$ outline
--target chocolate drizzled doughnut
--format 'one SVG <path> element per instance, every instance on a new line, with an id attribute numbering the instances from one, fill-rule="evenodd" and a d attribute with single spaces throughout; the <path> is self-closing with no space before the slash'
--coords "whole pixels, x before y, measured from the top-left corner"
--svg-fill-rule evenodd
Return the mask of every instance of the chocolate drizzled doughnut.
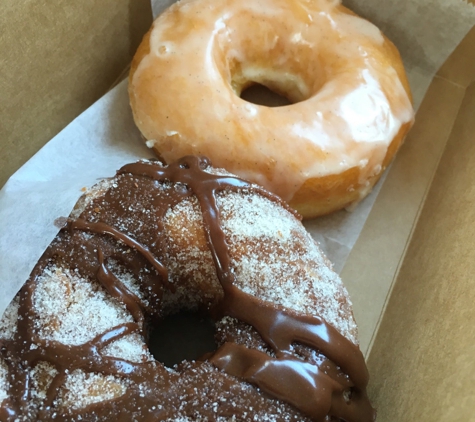
<path id="1" fill-rule="evenodd" d="M 208 160 L 190 155 L 166 167 L 158 162 L 140 162 L 124 166 L 113 179 L 105 179 L 81 199 L 9 308 L 0 322 L 0 420 L 5 421 L 75 421 L 82 420 L 157 421 L 228 421 L 245 420 L 268 421 L 317 421 L 334 420 L 365 422 L 374 421 L 374 412 L 366 396 L 367 370 L 356 340 L 356 329 L 348 296 L 339 279 L 293 211 L 279 199 L 259 187 L 210 166 Z M 153 359 L 147 347 L 148 325 L 180 309 L 207 311 L 216 321 L 218 349 L 200 359 L 168 368 Z"/>

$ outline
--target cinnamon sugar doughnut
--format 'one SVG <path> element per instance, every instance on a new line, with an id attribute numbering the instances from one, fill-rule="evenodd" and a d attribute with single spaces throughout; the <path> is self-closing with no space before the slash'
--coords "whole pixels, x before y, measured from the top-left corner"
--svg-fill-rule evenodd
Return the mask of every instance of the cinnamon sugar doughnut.
<path id="1" fill-rule="evenodd" d="M 240 0 L 183 0 L 174 4 L 157 18 L 134 57 L 129 80 L 130 100 L 136 124 L 152 148 L 168 163 L 188 154 L 208 155 L 214 164 L 261 185 L 283 198 L 306 218 L 319 216 L 355 203 L 368 194 L 400 146 L 413 121 L 411 94 L 399 53 L 392 43 L 372 24 L 354 14 L 336 1 L 324 0 L 263 0 L 248 2 Z M 261 84 L 288 98 L 293 104 L 275 108 L 252 104 L 239 97 L 249 85 Z"/>
<path id="2" fill-rule="evenodd" d="M 338 420 L 362 422 L 374 421 L 374 412 L 366 398 L 367 370 L 357 342 L 357 332 L 348 295 L 339 278 L 293 212 L 272 194 L 224 171 L 212 168 L 206 159 L 186 157 L 166 167 L 157 162 L 139 162 L 122 167 L 116 177 L 102 181 L 83 196 L 61 229 L 0 321 L 0 420 L 5 421 L 106 421 L 317 421 Z M 197 361 L 186 361 L 171 369 L 154 360 L 147 347 L 145 326 L 181 309 L 206 310 L 216 319 L 217 350 Z"/>

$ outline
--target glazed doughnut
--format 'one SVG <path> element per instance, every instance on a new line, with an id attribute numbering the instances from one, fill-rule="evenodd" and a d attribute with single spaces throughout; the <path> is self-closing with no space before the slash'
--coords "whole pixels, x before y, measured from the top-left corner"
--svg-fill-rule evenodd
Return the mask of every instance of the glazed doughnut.
<path id="1" fill-rule="evenodd" d="M 129 79 L 129 94 L 135 122 L 150 146 L 167 162 L 188 154 L 206 155 L 218 166 L 263 186 L 288 202 L 306 218 L 322 215 L 358 202 L 369 192 L 398 149 L 414 120 L 410 90 L 399 54 L 393 44 L 372 24 L 354 14 L 336 1 L 324 0 L 264 0 L 249 2 L 238 0 L 187 0 L 176 3 L 157 18 L 134 57 Z M 258 83 L 288 98 L 293 104 L 280 107 L 260 106 L 243 100 L 240 95 L 249 86 Z"/>
<path id="2" fill-rule="evenodd" d="M 146 160 L 124 166 L 114 178 L 103 180 L 80 199 L 70 217 L 61 222 L 62 229 L 41 258 L 28 281 L 10 305 L 0 323 L 0 417 L 2 421 L 58 420 L 63 421 L 164 421 L 316 421 L 339 420 L 360 422 L 373 421 L 375 416 L 364 391 L 369 377 L 357 343 L 357 330 L 347 292 L 318 247 L 289 206 L 261 188 L 210 166 L 206 159 L 190 156 L 168 166 Z M 186 361 L 170 369 L 152 358 L 147 346 L 145 326 L 181 309 L 203 310 L 215 317 L 217 349 L 198 361 Z"/>

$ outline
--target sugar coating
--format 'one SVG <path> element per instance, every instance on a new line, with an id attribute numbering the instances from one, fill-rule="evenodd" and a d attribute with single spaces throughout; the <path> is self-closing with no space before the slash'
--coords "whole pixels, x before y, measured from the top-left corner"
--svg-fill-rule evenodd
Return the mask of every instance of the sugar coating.
<path id="1" fill-rule="evenodd" d="M 7 307 L 0 321 L 0 339 L 9 339 L 13 336 L 16 331 L 18 317 L 18 313 L 19 301 L 17 295 L 13 300 Z"/>
<path id="2" fill-rule="evenodd" d="M 112 179 L 103 179 L 91 188 L 86 190 L 85 194 L 81 196 L 75 206 L 70 215 L 71 218 L 78 218 L 80 214 L 84 211 L 88 205 L 105 193 L 111 187 L 113 182 Z"/>
<path id="3" fill-rule="evenodd" d="M 110 375 L 106 376 L 101 374 L 87 373 L 77 370 L 69 374 L 64 385 L 59 394 L 58 402 L 63 407 L 70 409 L 80 409 L 91 404 L 113 399 L 122 396 L 127 389 L 125 380 L 120 380 Z"/>
<path id="4" fill-rule="evenodd" d="M 0 403 L 8 397 L 9 382 L 8 379 L 8 368 L 6 364 L 3 359 L 0 359 Z"/>
<path id="5" fill-rule="evenodd" d="M 194 421 L 201 422 L 207 422 L 208 419 L 206 418 L 195 419 L 191 419 L 187 417 L 179 417 L 181 418 L 168 419 L 164 422 L 190 422 Z M 218 418 L 217 421 L 230 422 L 238 421 L 237 420 L 234 416 L 232 419 L 222 418 Z"/>
<path id="6" fill-rule="evenodd" d="M 18 310 L 19 304 L 18 297 L 15 297 L 11 303 L 7 307 L 0 321 L 0 339 L 10 339 L 16 333 L 18 314 Z M 5 399 L 9 397 L 8 391 L 10 384 L 8 380 L 8 368 L 4 360 L 0 358 L 0 404 Z"/>
<path id="7" fill-rule="evenodd" d="M 39 278 L 33 297 L 33 302 L 38 318 L 35 322 L 38 330 L 39 336 L 47 340 L 54 340 L 66 345 L 79 345 L 88 342 L 98 335 L 118 325 L 128 322 L 133 322 L 133 318 L 127 311 L 124 306 L 112 298 L 99 286 L 81 278 L 67 269 L 57 268 L 52 269 L 47 268 Z"/>
<path id="8" fill-rule="evenodd" d="M 221 287 L 217 277 L 213 259 L 206 242 L 203 231 L 203 219 L 197 199 L 193 197 L 192 199 L 186 199 L 166 212 L 164 226 L 168 235 L 166 239 L 169 246 L 167 257 L 170 282 L 177 286 L 177 291 L 172 294 L 167 293 L 164 298 L 164 308 L 172 310 L 178 303 L 180 309 L 188 309 L 192 310 L 201 304 L 211 304 L 215 298 L 221 296 Z M 190 282 L 183 284 L 183 280 Z"/>
<path id="9" fill-rule="evenodd" d="M 103 348 L 101 354 L 104 356 L 108 356 L 126 360 L 135 363 L 145 362 L 153 360 L 153 358 L 149 352 L 149 351 L 141 336 L 137 334 L 130 334 L 119 339 L 107 346 Z"/>
<path id="10" fill-rule="evenodd" d="M 245 292 L 265 300 L 305 314 L 323 317 L 330 324 L 351 341 L 356 344 L 357 327 L 355 321 L 347 316 L 351 313 L 351 303 L 339 277 L 328 264 L 322 252 L 303 226 L 295 223 L 295 218 L 288 212 L 270 200 L 261 196 L 238 193 L 231 193 L 227 195 L 219 195 L 219 202 L 223 223 L 223 228 L 228 237 L 234 266 L 237 285 Z"/>
<path id="11" fill-rule="evenodd" d="M 258 422 L 273 422 L 289 420 L 281 417 L 278 418 L 274 416 L 264 415 L 255 416 L 250 418 L 247 420 Z M 193 419 L 186 417 L 182 417 L 178 418 L 168 419 L 164 422 L 212 422 L 207 418 L 203 418 Z M 223 417 L 219 417 L 214 421 L 219 422 L 240 422 L 244 420 L 239 419 L 234 416 L 230 418 Z"/>

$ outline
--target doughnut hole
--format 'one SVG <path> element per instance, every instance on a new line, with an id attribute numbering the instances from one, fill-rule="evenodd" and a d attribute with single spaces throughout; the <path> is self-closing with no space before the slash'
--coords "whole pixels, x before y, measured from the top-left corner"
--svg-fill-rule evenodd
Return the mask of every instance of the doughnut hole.
<path id="1" fill-rule="evenodd" d="M 189 361 L 198 360 L 206 354 L 215 351 L 217 347 L 214 339 L 215 335 L 215 324 L 212 319 L 199 313 L 184 311 L 166 317 L 151 328 L 148 347 L 150 352 L 156 360 L 168 367 L 172 367 L 186 360 Z"/>
<path id="2" fill-rule="evenodd" d="M 311 96 L 308 82 L 301 75 L 293 74 L 294 69 L 292 69 L 291 63 L 282 63 L 273 65 L 271 57 L 266 67 L 263 63 L 259 63 L 255 66 L 247 64 L 246 66 L 239 64 L 232 65 L 230 69 L 231 75 L 230 85 L 235 93 L 242 98 L 243 93 L 252 88 L 256 89 L 267 90 L 273 93 L 275 96 L 285 98 L 289 104 L 294 104 L 303 101 Z M 284 69 L 277 69 L 283 65 Z M 287 64 L 290 69 L 285 69 Z"/>
<path id="3" fill-rule="evenodd" d="M 263 85 L 255 83 L 242 91 L 240 97 L 244 100 L 253 104 L 266 106 L 271 107 L 277 107 L 284 106 L 292 104 L 292 103 L 286 96 L 278 94 L 267 87 Z"/>
<path id="4" fill-rule="evenodd" d="M 312 52 L 312 48 L 308 43 L 302 42 L 302 34 L 298 32 L 290 25 L 275 25 L 267 19 L 256 20 L 252 14 L 252 10 L 241 10 L 226 21 L 227 27 L 217 32 L 213 45 L 213 57 L 215 61 L 217 70 L 221 72 L 224 81 L 237 96 L 247 101 L 262 105 L 277 106 L 293 104 L 304 101 L 317 93 L 327 80 L 326 70 L 319 56 Z M 241 31 L 251 21 L 253 25 L 252 31 L 248 33 Z M 313 57 L 312 61 L 302 59 L 302 57 Z M 262 42 L 256 43 L 256 38 Z"/>

